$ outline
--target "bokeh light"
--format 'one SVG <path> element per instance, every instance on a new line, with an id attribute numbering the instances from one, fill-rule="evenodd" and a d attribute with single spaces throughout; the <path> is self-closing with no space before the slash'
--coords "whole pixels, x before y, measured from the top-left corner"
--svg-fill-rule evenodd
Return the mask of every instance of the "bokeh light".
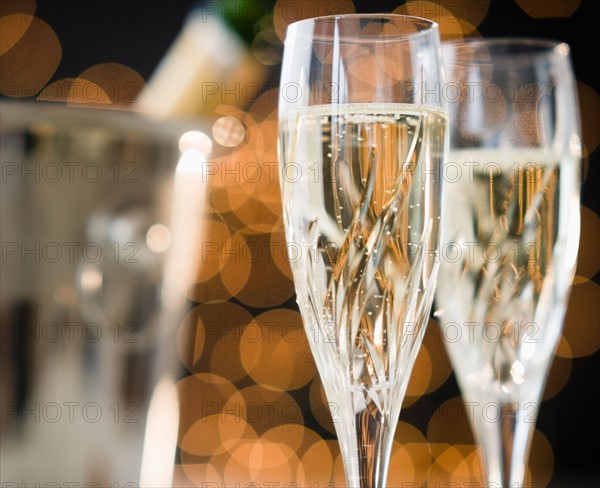
<path id="1" fill-rule="evenodd" d="M 224 411 L 237 415 L 248 423 L 260 437 L 274 427 L 287 424 L 304 424 L 304 416 L 301 408 L 291 395 L 285 392 L 265 387 L 261 385 L 252 385 L 237 391 L 228 398 L 224 407 Z"/>
<path id="2" fill-rule="evenodd" d="M 276 155 L 263 153 L 262 157 L 249 147 L 241 146 L 239 149 L 229 154 L 218 157 L 211 162 L 213 176 L 211 186 L 214 190 L 211 200 L 212 207 L 217 212 L 236 229 L 241 230 L 259 232 L 270 231 L 281 215 L 281 199 L 280 195 L 278 161 Z M 232 211 L 233 215 L 223 215 Z M 268 213 L 262 215 L 263 210 Z"/>
<path id="3" fill-rule="evenodd" d="M 253 100 L 248 112 L 255 120 L 260 121 L 267 119 L 276 120 L 276 112 L 279 95 L 279 88 L 271 88 L 263 92 Z"/>
<path id="4" fill-rule="evenodd" d="M 238 392 L 237 388 L 230 382 L 224 378 L 214 374 L 208 373 L 201 373 L 185 377 L 177 383 L 178 394 L 180 399 L 179 431 L 178 436 L 178 444 L 181 445 L 184 437 L 196 421 L 210 415 L 215 415 L 221 413 L 226 405 Z M 225 412 L 235 415 L 235 411 L 225 410 Z"/>
<path id="5" fill-rule="evenodd" d="M 303 442 L 305 431 L 312 432 L 302 425 L 295 423 L 289 423 L 274 427 L 266 432 L 260 439 L 273 443 L 285 444 L 287 446 L 294 452 L 299 452 Z"/>
<path id="6" fill-rule="evenodd" d="M 72 105 L 102 105 L 102 96 L 107 96 L 110 101 L 110 108 L 124 110 L 139 110 L 139 96 L 145 85 L 144 79 L 137 71 L 130 67 L 119 63 L 101 63 L 84 70 L 78 77 L 79 86 L 76 90 L 81 90 L 81 94 L 74 98 Z"/>
<path id="7" fill-rule="evenodd" d="M 554 356 L 546 379 L 542 400 L 547 400 L 554 397 L 556 395 L 562 390 L 569 380 L 572 369 L 572 360 L 567 357 Z"/>
<path id="8" fill-rule="evenodd" d="M 221 278 L 225 287 L 232 296 L 238 296 L 241 291 L 248 285 L 254 265 L 252 254 L 252 250 L 243 234 L 238 232 L 232 236 L 229 246 L 222 251 L 223 258 L 226 262 L 221 273 Z"/>
<path id="9" fill-rule="evenodd" d="M 408 407 L 420 398 L 428 388 L 430 381 L 433 367 L 431 358 L 426 348 L 420 347 L 417 357 L 413 366 L 410 377 L 403 406 Z"/>
<path id="10" fill-rule="evenodd" d="M 40 92 L 56 71 L 62 57 L 62 50 L 60 42 L 51 26 L 46 22 L 36 17 L 29 18 L 27 14 L 15 14 L 14 16 L 2 17 L 2 23 L 6 22 L 21 24 L 23 17 L 28 24 L 21 36 L 18 27 L 10 28 L 5 42 L 7 47 L 12 41 L 16 42 L 0 56 L 0 73 L 2 73 L 2 82 L 0 86 L 0 94 L 8 97 L 21 98 L 33 96 Z"/>
<path id="11" fill-rule="evenodd" d="M 0 56 L 10 50 L 21 39 L 32 23 L 37 7 L 35 0 L 3 0 L 0 10 Z"/>
<path id="12" fill-rule="evenodd" d="M 451 481 L 460 485 L 468 485 L 469 483 L 477 485 L 484 485 L 484 473 L 479 449 L 475 446 L 460 446 L 459 451 L 463 457 L 462 462 L 452 471 Z"/>
<path id="13" fill-rule="evenodd" d="M 178 488 L 189 488 L 205 486 L 214 483 L 219 486 L 222 481 L 222 478 L 216 468 L 210 463 L 203 463 L 185 464 L 175 465 L 173 481 L 173 487 Z"/>
<path id="14" fill-rule="evenodd" d="M 158 223 L 152 225 L 148 230 L 146 234 L 146 243 L 150 250 L 156 253 L 162 253 L 166 251 L 169 247 L 171 243 L 171 233 L 168 227 L 163 224 Z"/>
<path id="15" fill-rule="evenodd" d="M 253 170 L 252 166 L 258 164 L 255 152 L 250 148 L 243 146 L 235 150 L 219 153 L 212 158 L 209 164 L 210 203 L 213 210 L 223 218 L 226 213 L 237 209 L 249 200 L 253 193 L 252 176 L 247 173 Z"/>
<path id="16" fill-rule="evenodd" d="M 245 139 L 245 129 L 243 124 L 235 117 L 226 116 L 218 119 L 214 124 L 212 128 L 212 133 L 215 141 L 224 147 L 236 147 Z"/>
<path id="17" fill-rule="evenodd" d="M 581 127 L 583 138 L 583 143 L 588 153 L 592 153 L 597 148 L 600 141 L 600 97 L 594 88 L 578 80 L 577 85 L 577 94 L 579 102 L 579 107 L 581 122 Z"/>
<path id="18" fill-rule="evenodd" d="M 581 357 L 591 355 L 600 349 L 600 314 L 600 286 L 593 281 L 586 281 L 572 287 L 571 293 L 564 322 L 563 336 L 556 350 L 555 354 L 562 357 Z"/>
<path id="19" fill-rule="evenodd" d="M 180 326 L 178 332 L 178 350 L 181 361 L 190 372 L 208 371 L 208 359 L 201 361 L 206 346 L 207 355 L 215 357 L 217 345 L 226 344 L 224 352 L 239 357 L 239 344 L 244 328 L 252 321 L 252 315 L 242 307 L 234 303 L 228 302 L 212 303 L 199 305 L 189 312 Z M 239 379 L 221 375 L 232 381 Z"/>
<path id="20" fill-rule="evenodd" d="M 450 479 L 452 483 L 468 486 L 471 482 L 483 486 L 483 471 L 480 452 L 471 438 L 469 423 L 464 421 L 468 418 L 465 411 L 462 416 L 457 416 L 458 407 L 463 407 L 459 397 L 446 402 L 435 412 L 429 424 L 428 431 L 428 437 L 434 461 L 428 474 L 427 482 L 434 486 L 438 483 L 445 484 Z M 533 482 L 533 486 L 547 486 L 552 475 L 554 459 L 552 449 L 544 435 L 536 429 L 534 433 L 526 478 L 525 482 Z M 465 430 L 462 434 L 456 427 Z"/>
<path id="21" fill-rule="evenodd" d="M 2 8 L 0 10 L 0 20 L 2 17 L 6 17 L 17 14 L 33 16 L 37 9 L 37 4 L 35 0 L 3 0 L 2 4 Z"/>
<path id="22" fill-rule="evenodd" d="M 252 44 L 252 51 L 257 60 L 263 64 L 269 66 L 275 65 L 281 62 L 282 54 L 282 47 L 281 42 L 274 29 L 270 28 L 260 31 L 255 37 Z"/>
<path id="23" fill-rule="evenodd" d="M 470 444 L 459 444 L 455 445 L 441 444 L 433 444 L 432 449 L 435 460 L 427 477 L 427 481 L 432 487 L 437 483 L 451 483 L 460 486 L 485 486 L 484 481 L 481 475 L 481 470 L 477 453 L 475 446 Z"/>
<path id="24" fill-rule="evenodd" d="M 404 486 L 408 483 L 412 483 L 416 482 L 415 469 L 412 458 L 404 445 L 394 441 L 392 448 L 392 452 L 390 460 L 390 469 L 389 469 L 387 482 L 388 486 Z"/>
<path id="25" fill-rule="evenodd" d="M 286 277 L 292 281 L 293 277 L 291 266 L 291 260 L 298 260 L 297 252 L 299 252 L 292 247 L 287 245 L 286 237 L 284 231 L 275 231 L 270 234 L 270 248 L 272 252 L 272 256 L 275 264 L 280 272 Z"/>
<path id="26" fill-rule="evenodd" d="M 236 288 L 235 295 L 237 299 L 246 305 L 258 308 L 276 307 L 290 299 L 294 294 L 294 282 L 280 272 L 273 257 L 273 252 L 281 252 L 281 250 L 271 250 L 270 245 L 270 234 L 263 233 L 259 234 L 247 234 L 245 238 L 250 252 L 251 269 L 250 274 L 244 285 L 240 287 L 235 280 Z M 234 293 L 228 284 L 238 277 L 232 275 L 229 280 L 225 281 L 225 285 Z M 241 260 L 246 260 L 249 258 L 243 255 Z M 222 273 L 224 281 L 226 276 Z"/>
<path id="27" fill-rule="evenodd" d="M 241 188 L 248 194 L 252 196 L 267 207 L 270 212 L 276 217 L 280 217 L 282 213 L 277 146 L 277 136 L 278 124 L 277 120 L 267 118 L 258 124 L 258 129 L 261 136 L 262 150 L 254 153 L 255 159 L 245 166 L 240 167 L 243 176 Z"/>
<path id="28" fill-rule="evenodd" d="M 303 455 L 301 459 L 301 463 L 304 469 L 305 477 L 305 486 L 324 486 L 330 482 L 333 463 L 333 457 L 330 449 L 327 443 L 323 440 L 319 440 L 312 445 Z"/>
<path id="29" fill-rule="evenodd" d="M 311 412 L 313 416 L 324 429 L 331 433 L 335 433 L 335 425 L 332 418 L 328 403 L 320 377 L 317 375 L 312 382 L 310 388 L 309 403 Z"/>
<path id="30" fill-rule="evenodd" d="M 448 10 L 458 19 L 465 22 L 462 27 L 469 25 L 473 27 L 478 27 L 487 16 L 490 4 L 490 0 L 435 0 L 435 3 Z M 465 30 L 464 33 L 467 34 L 470 32 Z M 408 0 L 408 3 L 412 3 L 412 0 Z"/>
<path id="31" fill-rule="evenodd" d="M 232 447 L 239 443 L 241 438 L 247 438 L 251 428 L 248 424 L 237 416 L 224 413 L 218 413 L 201 418 L 192 424 L 185 433 L 181 442 L 180 446 L 182 450 L 194 456 L 209 456 L 222 454 Z"/>
<path id="32" fill-rule="evenodd" d="M 214 111 L 215 114 L 236 119 L 241 123 L 244 130 L 244 139 L 240 142 L 246 142 L 252 151 L 260 153 L 262 150 L 263 145 L 262 136 L 256 121 L 250 114 L 234 106 L 226 104 L 220 104 Z"/>
<path id="33" fill-rule="evenodd" d="M 197 259 L 197 266 L 195 278 L 195 282 L 205 282 L 220 272 L 226 262 L 224 252 L 231 239 L 231 234 L 227 226 L 219 221 L 206 219 L 202 226 L 202 231 L 199 254 L 199 259 Z"/>
<path id="34" fill-rule="evenodd" d="M 333 467 L 332 480 L 335 487 L 344 488 L 354 488 L 352 487 L 348 487 L 344 469 L 343 458 L 341 454 L 339 444 L 335 441 L 328 441 L 328 445 L 332 453 L 334 460 Z"/>
<path id="35" fill-rule="evenodd" d="M 547 487 L 552 478 L 554 470 L 554 453 L 551 445 L 546 436 L 540 430 L 535 429 L 532 436 L 531 447 L 528 466 L 528 473 L 531 478 L 530 482 L 536 487 Z"/>
<path id="36" fill-rule="evenodd" d="M 248 283 L 252 267 L 252 255 L 245 238 L 241 233 L 237 232 L 224 242 L 214 241 L 218 248 L 218 257 L 220 264 L 220 272 L 204 282 L 197 281 L 188 292 L 188 298 L 200 303 L 217 302 L 228 300 L 239 293 Z"/>
<path id="37" fill-rule="evenodd" d="M 259 128 L 262 134 L 264 145 L 263 155 L 273 156 L 272 161 L 278 161 L 277 154 L 277 143 L 279 124 L 275 112 L 270 112 L 259 124 Z"/>
<path id="38" fill-rule="evenodd" d="M 432 20 L 438 23 L 440 36 L 443 41 L 459 40 L 465 36 L 465 33 L 470 34 L 474 32 L 476 26 L 466 20 L 457 18 L 454 13 L 441 4 L 428 1 L 414 0 L 407 3 L 396 8 L 393 12 L 397 14 L 416 16 Z"/>
<path id="39" fill-rule="evenodd" d="M 232 214 L 222 216 L 228 223 L 245 234 L 264 234 L 269 233 L 281 227 L 281 212 L 279 208 L 276 214 L 271 210 L 274 206 L 270 201 L 263 201 L 259 198 L 252 196 L 245 201 L 244 204 L 239 206 Z"/>
<path id="40" fill-rule="evenodd" d="M 351 0 L 337 0 L 334 2 L 324 2 L 313 0 L 308 1 L 286 0 L 277 0 L 273 10 L 273 22 L 276 33 L 280 40 L 284 41 L 286 28 L 290 23 L 309 18 L 329 15 L 355 13 L 356 9 Z"/>
<path id="41" fill-rule="evenodd" d="M 469 414 L 465 408 L 461 397 L 457 396 L 446 401 L 438 407 L 428 422 L 427 431 L 427 440 L 431 443 L 443 444 L 448 443 L 455 445 L 473 445 L 474 441 Z"/>
<path id="42" fill-rule="evenodd" d="M 448 379 L 452 373 L 452 367 L 445 348 L 440 325 L 436 319 L 431 318 L 428 322 L 422 345 L 428 352 L 431 360 L 432 366 L 431 374 L 429 384 L 425 393 L 430 393 L 435 391 L 443 385 Z"/>
<path id="43" fill-rule="evenodd" d="M 260 314 L 247 326 L 241 339 L 240 351 L 244 368 L 257 384 L 283 390 L 292 390 L 302 387 L 314 378 L 316 374 L 316 369 L 305 334 L 301 318 L 298 312 L 286 309 L 275 309 Z"/>
<path id="44" fill-rule="evenodd" d="M 518 6 L 530 16 L 534 18 L 546 18 L 569 17 L 575 13 L 581 3 L 581 0 L 515 0 Z"/>
<path id="45" fill-rule="evenodd" d="M 108 108 L 112 103 L 109 96 L 101 87 L 90 81 L 78 78 L 64 78 L 49 84 L 39 93 L 36 99 L 40 101 L 69 103 L 74 106 L 80 106 L 100 108 Z"/>
<path id="46" fill-rule="evenodd" d="M 199 303 L 217 303 L 229 300 L 233 295 L 224 284 L 220 274 L 204 282 L 198 282 L 193 284 L 189 289 L 187 293 L 188 298 Z"/>
<path id="47" fill-rule="evenodd" d="M 443 486 L 449 482 L 452 478 L 452 474 L 462 465 L 472 449 L 472 445 L 451 445 L 444 443 L 437 443 L 431 445 L 434 461 L 429 471 L 427 478 L 427 486 Z"/>
<path id="48" fill-rule="evenodd" d="M 299 467 L 299 461 L 297 455 L 285 444 L 274 443 L 261 439 L 256 442 L 247 442 L 240 445 L 232 455 L 227 464 L 223 478 L 227 486 L 235 486 L 242 485 L 249 480 L 258 486 L 265 486 L 269 483 L 275 486 L 282 486 L 292 483 L 298 483 L 303 486 L 304 473 Z"/>
<path id="49" fill-rule="evenodd" d="M 233 325 L 230 332 L 226 331 L 223 334 L 211 349 L 210 362 L 209 368 L 211 372 L 222 376 L 233 382 L 238 381 L 246 376 L 246 372 L 241 361 L 239 350 L 239 341 L 238 334 L 239 330 L 237 326 Z"/>
<path id="50" fill-rule="evenodd" d="M 390 464 L 390 473 L 392 478 L 402 482 L 412 482 L 423 483 L 426 478 L 432 462 L 432 456 L 429 444 L 419 429 L 407 422 L 399 421 L 394 436 L 394 444 L 392 450 L 392 456 Z M 408 478 L 408 471 L 410 471 L 412 478 Z M 402 483 L 398 483 L 397 486 L 402 486 Z M 391 482 L 389 486 L 394 486 Z"/>

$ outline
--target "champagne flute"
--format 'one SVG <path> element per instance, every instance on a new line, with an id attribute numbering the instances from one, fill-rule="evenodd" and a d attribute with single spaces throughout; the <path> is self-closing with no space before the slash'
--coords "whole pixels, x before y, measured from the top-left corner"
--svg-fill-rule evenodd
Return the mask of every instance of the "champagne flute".
<path id="1" fill-rule="evenodd" d="M 576 262 L 579 236 L 579 178 L 581 150 L 577 103 L 568 45 L 552 41 L 529 39 L 471 40 L 444 46 L 443 52 L 448 82 L 443 92 L 450 102 L 450 154 L 444 172 L 444 192 L 441 267 L 435 299 L 446 345 L 465 401 L 469 406 L 475 436 L 482 449 L 486 480 L 492 486 L 521 486 L 525 479 L 528 453 L 540 399 L 553 352 L 559 338 Z"/>
<path id="2" fill-rule="evenodd" d="M 385 487 L 391 446 L 410 372 L 421 343 L 432 301 L 438 266 L 435 250 L 439 242 L 440 168 L 447 149 L 447 119 L 441 95 L 441 53 L 437 24 L 424 19 L 394 15 L 344 15 L 303 20 L 289 26 L 286 37 L 279 100 L 280 137 L 279 144 L 285 227 L 299 307 L 332 414 L 350 487 Z"/>

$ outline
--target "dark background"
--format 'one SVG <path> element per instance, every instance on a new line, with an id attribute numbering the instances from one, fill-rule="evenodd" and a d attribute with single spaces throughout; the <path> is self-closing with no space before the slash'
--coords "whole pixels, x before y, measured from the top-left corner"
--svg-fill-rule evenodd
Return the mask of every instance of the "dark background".
<path id="1" fill-rule="evenodd" d="M 76 77 L 88 67 L 105 62 L 122 63 L 136 70 L 147 80 L 178 34 L 187 13 L 195 2 L 191 0 L 157 1 L 127 0 L 123 1 L 38 0 L 37 16 L 50 24 L 60 39 L 63 51 L 61 62 L 51 81 L 67 77 Z M 573 360 L 572 374 L 568 383 L 559 394 L 542 404 L 537 425 L 551 443 L 555 457 L 553 478 L 549 486 L 554 487 L 564 486 L 583 487 L 600 486 L 598 459 L 599 425 L 595 389 L 598 385 L 600 369 L 600 353 Z M 600 91 L 595 40 L 600 26 L 596 13 L 598 2 L 583 0 L 575 13 L 570 18 L 531 18 L 513 0 L 492 0 L 488 14 L 477 30 L 484 36 L 509 36 L 542 37 L 562 40 L 571 45 L 576 78 Z M 427 412 L 427 419 L 433 410 L 446 399 L 458 394 L 456 383 L 452 379 L 435 393 L 427 395 L 414 406 L 402 413 L 402 419 L 418 425 L 422 423 L 420 411 Z M 599 174 L 598 161 L 600 154 L 598 150 L 589 156 L 589 174 L 582 188 L 582 204 L 599 213 L 600 207 L 598 202 Z M 399 1 L 353 0 L 358 12 L 388 12 L 404 2 Z M 271 81 L 277 81 L 279 66 L 275 65 L 271 71 Z M 590 322 L 589 327 L 600 327 Z M 598 273 L 594 279 L 598 284 Z"/>
<path id="2" fill-rule="evenodd" d="M 134 69 L 147 80 L 178 34 L 185 18 L 193 6 L 198 4 L 198 0 L 129 0 L 125 1 L 113 0 L 38 0 L 37 16 L 49 23 L 53 28 L 61 42 L 63 50 L 61 62 L 52 80 L 77 76 L 87 68 L 96 64 L 106 62 L 122 63 Z M 593 31 L 600 29 L 597 19 L 597 1 L 583 0 L 574 14 L 568 18 L 531 18 L 513 0 L 491 0 L 488 14 L 477 30 L 485 37 L 501 36 L 543 37 L 567 42 L 572 47 L 572 56 L 576 78 L 596 89 L 600 88 L 596 56 L 593 52 Z M 402 4 L 403 0 L 354 0 L 357 12 L 387 12 Z M 598 187 L 598 172 L 597 165 L 593 164 L 591 155 L 589 181 L 584 187 L 582 193 L 582 204 L 597 210 L 598 200 L 595 192 L 589 191 Z M 272 80 L 277 80 L 279 73 L 276 65 L 271 74 Z M 264 1 L 267 6 L 274 2 Z"/>

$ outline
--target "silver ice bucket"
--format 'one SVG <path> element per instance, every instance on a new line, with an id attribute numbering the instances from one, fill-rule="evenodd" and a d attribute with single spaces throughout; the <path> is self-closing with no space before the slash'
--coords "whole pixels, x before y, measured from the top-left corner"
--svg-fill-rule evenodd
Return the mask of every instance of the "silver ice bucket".
<path id="1" fill-rule="evenodd" d="M 193 249 L 191 230 L 197 217 L 190 202 L 190 212 L 173 224 L 176 169 L 181 156 L 178 144 L 181 135 L 191 129 L 202 129 L 202 124 L 157 123 L 131 113 L 18 103 L 2 103 L 0 122 L 1 190 L 0 194 L 1 256 L 0 293 L 1 340 L 0 345 L 1 379 L 0 469 L 3 487 L 42 486 L 138 486 L 142 484 L 166 486 L 174 459 L 177 423 L 176 395 L 169 379 L 178 373 L 172 338 L 187 304 L 174 288 L 181 274 L 176 267 L 191 266 L 182 252 Z M 203 193 L 189 188 L 190 180 L 187 175 L 188 197 Z"/>

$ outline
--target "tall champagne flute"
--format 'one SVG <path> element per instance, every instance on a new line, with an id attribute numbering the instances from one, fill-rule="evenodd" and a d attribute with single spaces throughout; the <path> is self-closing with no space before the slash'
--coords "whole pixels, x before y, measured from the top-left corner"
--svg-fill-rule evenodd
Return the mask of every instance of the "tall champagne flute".
<path id="1" fill-rule="evenodd" d="M 290 25 L 286 35 L 279 101 L 280 136 L 279 145 L 285 227 L 299 307 L 334 420 L 349 487 L 385 487 L 392 440 L 410 373 L 419 348 L 433 297 L 438 266 L 435 250 L 439 243 L 440 167 L 445 154 L 447 120 L 441 95 L 441 52 L 436 24 L 420 18 L 392 15 L 350 15 L 309 19 Z"/>
<path id="2" fill-rule="evenodd" d="M 444 46 L 443 51 L 448 81 L 443 93 L 450 102 L 450 155 L 444 173 L 443 230 L 440 274 L 436 294 L 436 302 L 447 348 L 472 419 L 475 436 L 482 448 L 486 480 L 492 486 L 521 486 L 525 479 L 528 453 L 542 391 L 554 348 L 559 338 L 575 267 L 579 236 L 579 177 L 581 150 L 577 104 L 568 46 L 558 42 L 530 39 L 469 40 Z"/>

